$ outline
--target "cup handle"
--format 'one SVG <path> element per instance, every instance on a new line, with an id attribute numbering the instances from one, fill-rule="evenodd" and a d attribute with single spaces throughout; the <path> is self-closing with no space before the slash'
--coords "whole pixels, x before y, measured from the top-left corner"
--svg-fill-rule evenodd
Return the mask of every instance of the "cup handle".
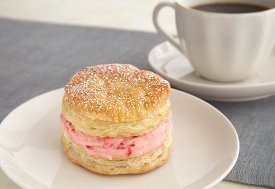
<path id="1" fill-rule="evenodd" d="M 175 11 L 175 3 L 167 2 L 161 2 L 154 8 L 153 15 L 153 23 L 156 29 L 159 33 L 160 34 L 164 37 L 175 47 L 181 52 L 185 54 L 185 49 L 181 47 L 180 43 L 174 39 L 171 35 L 167 34 L 160 26 L 158 22 L 158 16 L 161 9 L 165 7 L 169 7 L 174 9 Z"/>

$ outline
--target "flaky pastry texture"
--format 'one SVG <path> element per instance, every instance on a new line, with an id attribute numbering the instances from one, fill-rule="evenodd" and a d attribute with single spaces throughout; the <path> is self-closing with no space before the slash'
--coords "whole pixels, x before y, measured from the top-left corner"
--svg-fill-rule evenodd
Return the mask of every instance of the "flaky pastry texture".
<path id="1" fill-rule="evenodd" d="M 161 122 L 165 120 L 170 110 L 170 104 L 169 100 L 170 92 L 170 84 L 165 80 L 156 74 L 152 72 L 138 69 L 132 65 L 124 64 L 108 64 L 89 67 L 75 74 L 66 85 L 62 106 L 62 112 L 65 118 L 73 124 L 76 130 L 80 131 L 90 136 L 109 137 L 119 137 L 138 136 L 151 131 L 158 126 Z"/>

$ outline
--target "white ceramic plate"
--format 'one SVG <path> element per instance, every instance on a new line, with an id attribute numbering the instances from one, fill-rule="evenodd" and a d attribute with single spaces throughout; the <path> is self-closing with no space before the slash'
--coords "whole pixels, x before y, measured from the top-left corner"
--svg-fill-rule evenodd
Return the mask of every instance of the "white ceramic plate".
<path id="1" fill-rule="evenodd" d="M 269 59 L 269 60 L 263 67 L 259 68 L 257 72 L 247 79 L 240 82 L 229 83 L 215 82 L 207 80 L 201 77 L 196 73 L 191 65 L 185 56 L 177 51 L 169 42 L 163 42 L 153 48 L 150 52 L 148 56 L 149 62 L 154 71 L 158 73 L 168 80 L 169 80 L 172 85 L 173 86 L 179 89 L 193 94 L 202 98 L 207 99 L 221 101 L 243 101 L 254 100 L 264 98 L 275 94 L 275 76 L 274 72 L 275 68 L 275 55 Z"/>
<path id="2" fill-rule="evenodd" d="M 182 92 L 173 89 L 171 95 L 173 118 L 173 142 L 172 155 L 166 164 L 160 168 L 147 174 L 118 176 L 104 176 L 92 173 L 68 161 L 60 147 L 60 137 L 61 131 L 59 121 L 59 116 L 61 109 L 61 100 L 63 93 L 63 89 L 59 89 L 44 94 L 30 100 L 18 107 L 5 118 L 0 127 L 0 165 L 4 172 L 15 182 L 22 187 L 28 189 L 67 189 L 71 188 L 84 189 L 93 188 L 116 189 L 145 189 L 153 188 L 164 189 L 171 188 L 175 189 L 192 188 L 209 188 L 216 184 L 220 181 L 227 175 L 234 165 L 237 159 L 239 150 L 239 144 L 238 137 L 234 128 L 227 118 L 216 109 L 202 100 Z"/>

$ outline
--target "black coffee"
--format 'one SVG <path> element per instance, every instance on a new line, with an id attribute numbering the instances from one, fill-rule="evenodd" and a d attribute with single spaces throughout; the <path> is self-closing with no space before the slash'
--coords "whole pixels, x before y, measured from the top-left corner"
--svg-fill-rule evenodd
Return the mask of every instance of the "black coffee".
<path id="1" fill-rule="evenodd" d="M 212 3 L 210 4 L 204 4 L 192 7 L 194 9 L 195 9 L 208 12 L 225 13 L 232 13 L 230 14 L 239 13 L 250 13 L 264 11 L 268 9 L 267 7 L 255 5 L 249 4 L 231 3 Z"/>

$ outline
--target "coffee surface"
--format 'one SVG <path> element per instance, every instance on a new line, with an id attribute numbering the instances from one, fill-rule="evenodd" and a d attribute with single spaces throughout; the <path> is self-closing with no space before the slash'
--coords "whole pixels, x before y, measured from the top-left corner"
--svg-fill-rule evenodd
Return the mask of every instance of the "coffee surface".
<path id="1" fill-rule="evenodd" d="M 208 12 L 225 13 L 232 13 L 230 14 L 239 13 L 250 13 L 264 11 L 268 9 L 267 7 L 255 5 L 250 4 L 232 3 L 213 3 L 209 4 L 204 4 L 192 7 L 194 9 Z"/>

